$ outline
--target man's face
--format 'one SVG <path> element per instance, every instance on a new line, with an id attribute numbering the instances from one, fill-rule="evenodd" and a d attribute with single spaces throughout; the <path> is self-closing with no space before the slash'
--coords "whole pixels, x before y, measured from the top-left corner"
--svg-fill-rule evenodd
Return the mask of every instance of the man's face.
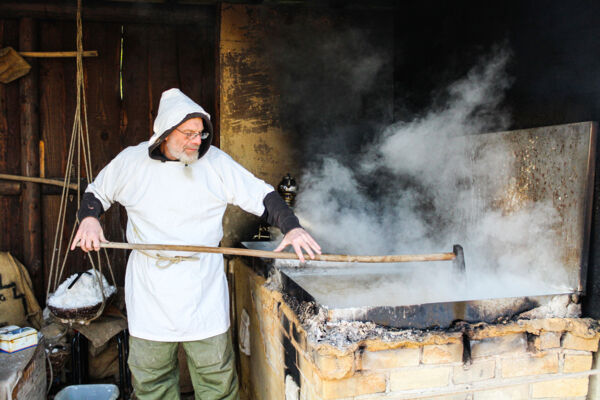
<path id="1" fill-rule="evenodd" d="M 198 153 L 201 142 L 201 135 L 197 135 L 191 139 L 186 135 L 202 132 L 204 128 L 202 118 L 192 118 L 179 125 L 165 140 L 164 152 L 166 157 L 172 160 L 178 160 L 185 163 L 192 163 L 198 160 Z"/>

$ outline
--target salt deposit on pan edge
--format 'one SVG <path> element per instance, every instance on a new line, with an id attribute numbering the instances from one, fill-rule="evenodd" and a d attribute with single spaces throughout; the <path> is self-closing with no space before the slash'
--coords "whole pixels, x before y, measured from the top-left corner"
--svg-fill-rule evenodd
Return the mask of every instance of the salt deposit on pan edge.
<path id="1" fill-rule="evenodd" d="M 87 273 L 83 273 L 74 285 L 69 289 L 70 284 L 77 278 L 78 274 L 72 275 L 64 281 L 50 297 L 47 303 L 51 306 L 59 308 L 75 308 L 92 306 L 102 302 L 102 294 L 98 280 L 93 274 L 95 273 L 102 277 L 102 285 L 104 289 L 105 298 L 111 296 L 117 289 L 113 286 L 109 285 L 105 277 L 91 268 Z"/>

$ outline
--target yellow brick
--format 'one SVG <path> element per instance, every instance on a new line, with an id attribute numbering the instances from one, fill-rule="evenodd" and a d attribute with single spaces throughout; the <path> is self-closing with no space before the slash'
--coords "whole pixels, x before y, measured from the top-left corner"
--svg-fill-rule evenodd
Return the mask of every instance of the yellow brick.
<path id="1" fill-rule="evenodd" d="M 313 359 L 320 376 L 326 379 L 342 379 L 350 376 L 355 372 L 354 354 L 352 353 L 342 356 L 327 355 L 319 354 L 316 350 L 313 354 Z"/>
<path id="2" fill-rule="evenodd" d="M 303 327 L 293 322 L 291 329 L 291 338 L 292 344 L 302 352 L 307 351 L 307 345 L 306 332 Z"/>
<path id="3" fill-rule="evenodd" d="M 560 343 L 561 335 L 559 332 L 542 332 L 540 335 L 535 337 L 534 341 L 534 345 L 537 350 L 543 350 L 552 348 L 556 348 L 560 347 Z"/>
<path id="4" fill-rule="evenodd" d="M 523 333 L 517 333 L 515 334 L 510 334 L 502 336 L 486 338 L 484 339 L 471 341 L 471 354 L 473 358 L 496 355 L 509 355 L 522 353 L 526 353 L 527 345 L 526 335 Z"/>
<path id="5" fill-rule="evenodd" d="M 533 383 L 532 398 L 554 398 L 584 396 L 586 396 L 588 391 L 588 379 L 586 376 L 585 378 L 567 379 L 553 381 Z"/>
<path id="6" fill-rule="evenodd" d="M 598 337 L 590 338 L 584 338 L 574 335 L 569 332 L 563 336 L 562 343 L 562 347 L 568 349 L 588 351 L 596 352 L 598 349 Z"/>
<path id="7" fill-rule="evenodd" d="M 539 374 L 556 373 L 558 372 L 558 353 L 548 353 L 541 356 L 529 356 L 514 358 L 509 358 L 501 360 L 502 377 L 514 377 Z"/>
<path id="8" fill-rule="evenodd" d="M 386 388 L 386 380 L 384 374 L 375 374 L 373 373 L 365 374 L 358 373 L 349 378 L 337 380 L 323 380 L 320 384 L 320 394 L 323 399 L 335 399 L 385 392 Z"/>
<path id="9" fill-rule="evenodd" d="M 361 362 L 361 369 L 366 370 L 390 369 L 411 366 L 415 366 L 419 364 L 420 352 L 420 348 L 401 348 L 403 349 L 385 350 L 372 352 L 370 351 L 363 351 Z"/>
<path id="10" fill-rule="evenodd" d="M 470 394 L 466 393 L 468 394 L 462 394 L 446 395 L 423 398 L 418 399 L 420 400 L 469 400 L 471 399 Z M 399 399 L 405 400 L 407 398 L 405 397 L 400 397 Z M 388 400 L 387 396 L 384 400 Z M 389 398 L 389 400 L 393 400 L 393 398 Z"/>
<path id="11" fill-rule="evenodd" d="M 496 389 L 492 390 L 488 390 L 474 393 L 473 400 L 525 400 L 529 399 L 529 386 L 525 384 L 525 385 L 516 386 Z"/>
<path id="12" fill-rule="evenodd" d="M 462 343 L 451 343 L 453 344 L 435 345 L 427 345 L 423 347 L 423 358 L 422 362 L 425 364 L 438 364 L 456 362 L 462 362 L 463 348 Z"/>
<path id="13" fill-rule="evenodd" d="M 473 364 L 466 366 L 455 366 L 453 372 L 453 382 L 456 384 L 470 383 L 488 379 L 494 378 L 496 364 L 494 360 L 487 361 L 473 362 Z"/>
<path id="14" fill-rule="evenodd" d="M 449 385 L 449 379 L 452 368 L 450 367 L 426 367 L 421 367 L 404 369 L 400 371 L 394 371 L 390 373 L 390 386 L 392 391 L 399 391 L 415 389 L 442 387 Z"/>
<path id="15" fill-rule="evenodd" d="M 299 355 L 297 367 L 298 366 L 301 377 L 308 381 L 315 387 L 322 379 L 319 375 L 315 366 L 313 362 L 303 355 Z"/>
<path id="16" fill-rule="evenodd" d="M 564 359 L 563 372 L 568 373 L 580 372 L 590 370 L 592 366 L 593 359 L 591 354 L 582 355 L 578 355 L 566 354 Z"/>
<path id="17" fill-rule="evenodd" d="M 321 398 L 317 395 L 317 391 L 314 385 L 303 376 L 301 374 L 300 397 L 299 395 L 300 400 L 316 400 Z M 247 398 L 251 399 L 252 397 Z"/>

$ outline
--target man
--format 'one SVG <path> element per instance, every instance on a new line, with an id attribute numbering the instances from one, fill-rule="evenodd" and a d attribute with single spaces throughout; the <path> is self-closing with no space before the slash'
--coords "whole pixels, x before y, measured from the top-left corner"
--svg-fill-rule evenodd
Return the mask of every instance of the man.
<path id="1" fill-rule="evenodd" d="M 303 250 L 312 258 L 321 249 L 309 234 L 300 227 L 298 220 L 272 187 L 255 177 L 223 152 L 211 145 L 212 127 L 209 114 L 176 88 L 163 92 L 154 126 L 154 133 L 150 140 L 125 149 L 104 168 L 86 190 L 79 213 L 80 225 L 71 249 L 78 243 L 84 251 L 98 250 L 100 242 L 105 240 L 98 218 L 115 201 L 126 207 L 128 218 L 126 238 L 131 243 L 194 244 L 217 247 L 223 235 L 222 218 L 227 204 L 232 203 L 253 214 L 263 216 L 271 224 L 280 228 L 285 235 L 276 252 L 292 244 L 300 259 L 304 261 Z M 229 334 L 228 292 L 221 254 L 132 251 L 128 261 L 125 282 L 125 293 L 131 339 L 129 361 L 135 391 L 138 399 L 179 399 L 177 360 L 177 342 L 183 343 L 197 399 L 238 399 L 238 386 L 231 340 Z"/>

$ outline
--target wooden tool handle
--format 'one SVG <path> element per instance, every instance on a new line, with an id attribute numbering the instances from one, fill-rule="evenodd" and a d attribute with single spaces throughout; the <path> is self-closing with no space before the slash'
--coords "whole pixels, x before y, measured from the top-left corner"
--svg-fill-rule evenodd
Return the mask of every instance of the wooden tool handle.
<path id="1" fill-rule="evenodd" d="M 77 51 L 57 51 L 55 52 L 19 52 L 19 56 L 20 55 L 24 57 L 43 58 L 56 58 L 77 57 Z M 95 50 L 90 51 L 83 51 L 82 54 L 83 57 L 97 57 L 99 53 Z"/>
<path id="2" fill-rule="evenodd" d="M 52 179 L 46 178 L 31 177 L 25 176 L 6 174 L 0 174 L 0 179 L 7 180 L 19 181 L 39 183 L 48 184 L 56 186 L 64 187 L 64 182 Z M 71 184 L 67 186 L 71 189 L 77 190 L 77 184 Z"/>
<path id="3" fill-rule="evenodd" d="M 100 247 L 107 248 L 139 250 L 154 250 L 217 253 L 223 254 L 278 259 L 299 259 L 295 253 L 279 252 L 249 249 L 221 247 L 211 247 L 205 246 L 183 245 L 145 244 L 137 244 L 110 242 L 100 243 Z M 315 259 L 309 259 L 313 261 L 346 262 L 379 263 L 391 263 L 410 262 L 433 261 L 450 261 L 456 258 L 455 253 L 434 253 L 432 254 L 418 254 L 396 255 L 371 256 L 355 255 L 337 255 L 327 254 L 315 255 Z"/>

